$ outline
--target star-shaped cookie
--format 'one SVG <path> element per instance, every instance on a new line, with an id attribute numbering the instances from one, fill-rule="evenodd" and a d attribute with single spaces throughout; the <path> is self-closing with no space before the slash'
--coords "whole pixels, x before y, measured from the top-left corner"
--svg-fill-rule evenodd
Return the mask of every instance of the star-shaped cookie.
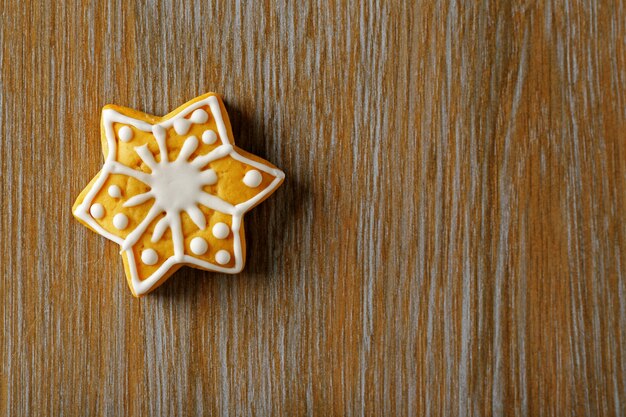
<path id="1" fill-rule="evenodd" d="M 244 214 L 271 194 L 283 181 L 284 173 L 266 161 L 234 146 L 231 126 L 223 103 L 217 94 L 209 93 L 190 101 L 164 117 L 157 117 L 111 104 L 103 109 L 101 123 L 102 146 L 105 159 L 102 169 L 80 194 L 73 207 L 73 213 L 80 222 L 96 232 L 120 245 L 128 283 L 134 296 L 141 296 L 155 289 L 183 265 L 216 272 L 239 273 L 245 264 Z"/>

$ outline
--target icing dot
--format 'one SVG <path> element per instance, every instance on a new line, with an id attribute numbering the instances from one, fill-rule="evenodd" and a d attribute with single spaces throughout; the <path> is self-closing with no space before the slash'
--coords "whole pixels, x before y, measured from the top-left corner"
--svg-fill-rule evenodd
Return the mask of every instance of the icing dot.
<path id="1" fill-rule="evenodd" d="M 208 120 L 208 115 L 206 111 L 202 109 L 196 109 L 192 114 L 190 118 L 191 122 L 192 122 L 197 124 L 204 123 Z"/>
<path id="2" fill-rule="evenodd" d="M 229 226 L 226 224 L 222 222 L 218 222 L 213 226 L 212 231 L 213 236 L 218 239 L 224 239 L 229 236 L 230 231 Z"/>
<path id="3" fill-rule="evenodd" d="M 197 255 L 201 255 L 205 254 L 208 249 L 208 245 L 206 241 L 206 240 L 201 237 L 196 237 L 192 239 L 190 243 L 190 247 L 192 252 Z"/>
<path id="4" fill-rule="evenodd" d="M 121 191 L 120 187 L 117 185 L 111 185 L 108 189 L 108 195 L 114 198 L 120 198 L 122 194 Z"/>
<path id="5" fill-rule="evenodd" d="M 119 137 L 122 142 L 127 142 L 131 140 L 133 136 L 133 131 L 127 126 L 123 126 L 118 132 Z"/>
<path id="6" fill-rule="evenodd" d="M 113 220 L 113 224 L 118 230 L 122 230 L 126 228 L 128 225 L 129 221 L 128 217 L 124 214 L 123 213 L 119 213 L 114 216 Z"/>
<path id="7" fill-rule="evenodd" d="M 215 143 L 217 139 L 217 137 L 216 133 L 212 130 L 207 130 L 203 132 L 202 137 L 202 141 L 206 144 L 210 145 Z"/>
<path id="8" fill-rule="evenodd" d="M 231 256 L 229 252 L 225 250 L 219 250 L 215 255 L 215 259 L 217 263 L 222 265 L 227 264 L 230 260 Z"/>
<path id="9" fill-rule="evenodd" d="M 141 258 L 142 262 L 147 265 L 152 265 L 156 264 L 158 260 L 158 256 L 157 252 L 153 249 L 147 249 L 143 251 L 142 250 Z"/>
<path id="10" fill-rule="evenodd" d="M 92 216 L 96 219 L 100 219 L 104 217 L 105 213 L 105 210 L 102 204 L 98 203 L 94 203 L 90 208 L 90 212 Z"/>
<path id="11" fill-rule="evenodd" d="M 261 183 L 262 181 L 262 177 L 261 173 L 257 170 L 252 169 L 254 170 L 247 171 L 243 179 L 244 184 L 249 187 L 254 188 L 258 187 Z"/>
<path id="12" fill-rule="evenodd" d="M 177 134 L 181 135 L 185 135 L 189 130 L 191 125 L 191 121 L 187 119 L 183 118 L 179 118 L 174 121 L 173 125 L 175 130 Z"/>

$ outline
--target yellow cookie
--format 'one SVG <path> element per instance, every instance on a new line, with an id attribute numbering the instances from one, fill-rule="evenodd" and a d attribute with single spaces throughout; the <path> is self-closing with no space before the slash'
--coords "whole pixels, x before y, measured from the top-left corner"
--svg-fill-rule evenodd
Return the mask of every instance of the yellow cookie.
<path id="1" fill-rule="evenodd" d="M 100 172 L 79 195 L 73 207 L 74 216 L 89 228 L 120 245 L 127 279 L 133 295 L 140 296 L 149 293 L 160 285 L 181 266 L 186 265 L 205 270 L 229 273 L 239 273 L 245 264 L 245 244 L 243 217 L 246 212 L 269 196 L 283 181 L 284 173 L 269 163 L 236 147 L 227 113 L 220 97 L 212 92 L 190 101 L 164 117 L 158 117 L 115 105 L 106 105 L 102 112 L 101 133 L 105 162 Z"/>

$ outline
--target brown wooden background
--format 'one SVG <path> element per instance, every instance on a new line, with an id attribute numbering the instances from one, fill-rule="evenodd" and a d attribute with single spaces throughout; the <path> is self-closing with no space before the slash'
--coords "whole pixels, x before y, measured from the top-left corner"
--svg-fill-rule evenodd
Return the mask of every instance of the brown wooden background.
<path id="1" fill-rule="evenodd" d="M 471 2 L 425 1 L 400 3 L 143 1 L 59 2 L 0 0 L 1 270 L 0 414 L 23 415 L 377 415 L 626 415 L 626 7 L 622 1 Z M 128 290 L 117 246 L 78 224 L 69 213 L 73 200 L 102 165 L 98 123 L 102 105 L 116 103 L 160 115 L 209 90 L 224 96 L 238 144 L 280 166 L 288 177 L 282 188 L 247 217 L 249 261 L 244 274 L 229 276 L 184 269 L 153 294 L 137 301 Z"/>

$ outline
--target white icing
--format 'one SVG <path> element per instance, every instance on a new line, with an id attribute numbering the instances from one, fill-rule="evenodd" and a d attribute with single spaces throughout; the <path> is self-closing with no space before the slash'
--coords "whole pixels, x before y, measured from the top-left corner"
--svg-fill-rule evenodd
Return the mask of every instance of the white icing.
<path id="1" fill-rule="evenodd" d="M 196 109 L 198 110 L 193 111 L 189 120 L 193 123 L 197 124 L 201 124 L 206 122 L 208 119 L 208 114 L 205 110 L 201 109 Z"/>
<path id="2" fill-rule="evenodd" d="M 128 217 L 124 214 L 123 213 L 119 213 L 114 216 L 113 221 L 113 225 L 119 230 L 123 230 L 127 228 L 129 221 Z"/>
<path id="3" fill-rule="evenodd" d="M 199 143 L 196 136 L 189 136 L 184 143 L 178 156 L 177 155 L 177 160 L 186 161 L 197 148 Z"/>
<path id="4" fill-rule="evenodd" d="M 215 255 L 215 259 L 218 264 L 223 265 L 227 264 L 230 260 L 231 256 L 229 252 L 225 250 L 219 250 Z"/>
<path id="5" fill-rule="evenodd" d="M 166 133 L 165 128 L 159 125 L 153 125 L 152 130 L 153 134 L 157 142 L 160 154 L 160 162 L 168 161 L 168 155 L 166 143 Z"/>
<path id="6" fill-rule="evenodd" d="M 199 168 L 203 167 L 212 161 L 219 159 L 232 154 L 234 148 L 230 145 L 221 145 L 204 155 L 201 155 L 195 158 L 191 163 L 193 165 Z"/>
<path id="7" fill-rule="evenodd" d="M 202 188 L 205 184 L 202 180 L 202 176 L 199 170 L 189 164 L 178 164 L 174 163 L 160 166 L 153 171 L 151 184 L 152 188 L 151 193 L 156 197 L 156 203 L 166 211 L 180 211 L 196 204 L 198 200 L 198 195 L 202 192 Z"/>
<path id="8" fill-rule="evenodd" d="M 205 181 L 207 185 L 212 185 L 216 184 L 218 179 L 217 175 L 213 169 L 207 169 L 202 173 L 203 179 L 203 181 Z"/>
<path id="9" fill-rule="evenodd" d="M 254 170 L 249 170 L 244 176 L 243 181 L 245 185 L 251 188 L 255 188 L 259 186 L 261 184 L 263 177 L 262 179 L 262 175 L 258 170 L 252 169 Z"/>
<path id="10" fill-rule="evenodd" d="M 217 136 L 215 132 L 214 131 L 209 129 L 210 130 L 205 130 L 202 135 L 202 139 L 203 143 L 210 145 L 214 144 L 217 140 Z"/>
<path id="11" fill-rule="evenodd" d="M 210 96 L 191 104 L 176 114 L 155 125 L 123 115 L 112 109 L 105 109 L 102 113 L 102 122 L 107 142 L 108 152 L 105 163 L 99 175 L 74 214 L 103 236 L 117 243 L 122 247 L 121 252 L 127 259 L 130 275 L 130 283 L 135 294 L 140 295 L 148 292 L 174 265 L 182 263 L 197 266 L 205 269 L 226 273 L 237 273 L 242 270 L 244 263 L 240 229 L 244 213 L 276 189 L 285 176 L 281 171 L 245 157 L 234 150 L 230 143 L 218 99 L 214 96 Z M 191 115 L 195 110 L 208 105 L 215 121 L 221 144 L 206 155 L 200 155 L 186 165 L 193 165 L 196 171 L 188 168 L 187 172 L 201 172 L 203 177 L 195 182 L 206 182 L 212 179 L 217 180 L 217 176 L 206 167 L 211 161 L 228 156 L 274 177 L 273 181 L 261 190 L 252 198 L 235 206 L 203 191 L 197 198 L 196 202 L 209 208 L 232 216 L 231 227 L 233 234 L 233 243 L 232 252 L 224 251 L 228 257 L 234 256 L 234 266 L 226 267 L 184 254 L 185 250 L 181 225 L 180 212 L 166 211 L 158 201 L 160 197 L 155 194 L 153 185 L 160 180 L 154 178 L 154 172 L 148 173 L 130 168 L 116 161 L 118 145 L 113 127 L 113 123 L 122 123 L 144 132 L 152 132 L 160 149 L 160 159 L 153 164 L 163 171 L 162 165 L 175 165 L 178 161 L 168 162 L 166 130 L 177 124 L 181 127 L 180 120 Z M 137 179 L 152 188 L 146 193 L 131 197 L 123 206 L 130 206 L 155 199 L 146 216 L 125 239 L 106 230 L 88 214 L 93 201 L 111 174 L 125 175 Z M 147 229 L 159 216 L 163 216 L 155 226 L 151 239 L 160 238 L 167 229 L 171 229 L 174 248 L 174 255 L 162 261 L 157 270 L 143 280 L 139 278 L 133 247 L 143 235 Z M 160 192 L 161 199 L 169 197 L 170 192 Z M 197 217 L 194 222 L 203 223 L 196 214 L 189 215 Z M 145 157 L 152 163 L 145 152 L 139 151 Z M 158 261 L 158 254 L 154 252 L 155 259 L 154 264 Z M 193 213 L 195 208 L 189 208 Z M 164 184 L 161 189 L 167 188 Z"/>
<path id="12" fill-rule="evenodd" d="M 155 226 L 152 236 L 151 241 L 154 243 L 158 242 L 161 238 L 169 226 L 169 222 L 168 217 L 170 216 L 166 214 L 161 220 L 159 220 Z"/>
<path id="13" fill-rule="evenodd" d="M 192 122 L 188 119 L 180 118 L 175 121 L 173 125 L 175 130 L 177 134 L 182 135 L 186 135 L 189 130 L 191 126 Z"/>
<path id="14" fill-rule="evenodd" d="M 124 207 L 133 207 L 141 204 L 155 197 L 153 195 L 150 191 L 145 193 L 139 194 L 131 197 L 124 203 L 123 204 Z"/>
<path id="15" fill-rule="evenodd" d="M 90 212 L 92 217 L 96 219 L 100 219 L 104 217 L 105 213 L 105 210 L 102 204 L 98 203 L 94 203 L 90 208 Z"/>
<path id="16" fill-rule="evenodd" d="M 146 145 L 134 148 L 136 152 L 147 166 L 153 171 L 149 174 L 141 175 L 142 181 L 152 188 L 148 192 L 134 196 L 124 203 L 124 207 L 131 207 L 145 202 L 151 199 L 155 200 L 145 219 L 139 225 L 136 229 L 127 236 L 122 245 L 122 250 L 127 250 L 135 244 L 151 223 L 160 214 L 165 212 L 167 216 L 160 220 L 160 227 L 155 230 L 156 234 L 152 239 L 158 241 L 163 233 L 162 229 L 168 226 L 172 231 L 172 235 L 174 246 L 174 257 L 179 261 L 184 255 L 184 251 L 180 213 L 185 211 L 200 229 L 204 229 L 205 225 L 204 215 L 199 211 L 198 204 L 226 213 L 231 213 L 235 210 L 232 205 L 217 197 L 207 193 L 202 189 L 206 185 L 214 184 L 216 180 L 216 174 L 211 170 L 202 171 L 202 167 L 213 160 L 223 157 L 223 149 L 217 148 L 209 154 L 200 156 L 190 162 L 186 158 L 194 152 L 198 145 L 198 139 L 194 136 L 190 136 L 185 141 L 178 157 L 175 161 L 169 161 L 167 150 L 161 149 L 161 161 L 156 162 Z M 156 128 L 154 131 L 160 147 L 165 143 L 164 132 Z M 195 163 L 197 158 L 202 158 L 202 164 Z"/>
<path id="17" fill-rule="evenodd" d="M 122 192 L 119 186 L 117 185 L 111 185 L 108 189 L 108 193 L 110 197 L 115 198 L 121 198 L 122 194 Z"/>
<path id="18" fill-rule="evenodd" d="M 151 265 L 155 265 L 158 261 L 158 256 L 157 252 L 153 249 L 149 248 L 142 251 L 141 255 L 141 259 L 144 264 L 151 266 Z"/>
<path id="19" fill-rule="evenodd" d="M 118 133 L 119 137 L 122 142 L 128 142 L 132 139 L 133 135 L 133 132 L 131 128 L 127 126 L 124 126 L 119 129 Z"/>
<path id="20" fill-rule="evenodd" d="M 148 125 L 150 126 L 148 130 L 149 131 L 151 131 L 155 137 L 163 137 L 166 135 L 165 128 L 164 126 L 157 124 L 155 125 Z"/>
<path id="21" fill-rule="evenodd" d="M 206 227 L 206 219 L 204 213 L 196 206 L 191 206 L 185 211 L 200 230 L 204 230 Z"/>
<path id="22" fill-rule="evenodd" d="M 228 225 L 227 224 L 222 222 L 218 222 L 213 226 L 212 231 L 213 236 L 218 239 L 223 239 L 227 238 L 230 233 L 230 229 Z"/>
<path id="23" fill-rule="evenodd" d="M 108 167 L 110 172 L 116 174 L 126 175 L 127 176 L 132 177 L 144 183 L 149 183 L 149 174 L 144 172 L 135 170 L 128 167 L 116 161 L 111 161 Z"/>
<path id="24" fill-rule="evenodd" d="M 206 253 L 208 249 L 208 244 L 207 242 L 204 238 L 200 237 L 195 237 L 191 240 L 190 244 L 190 248 L 193 253 L 197 255 L 202 255 Z"/>
<path id="25" fill-rule="evenodd" d="M 147 144 L 134 148 L 135 152 L 139 155 L 144 164 L 148 166 L 152 172 L 156 168 L 158 164 L 155 159 L 153 154 L 148 148 Z"/>

